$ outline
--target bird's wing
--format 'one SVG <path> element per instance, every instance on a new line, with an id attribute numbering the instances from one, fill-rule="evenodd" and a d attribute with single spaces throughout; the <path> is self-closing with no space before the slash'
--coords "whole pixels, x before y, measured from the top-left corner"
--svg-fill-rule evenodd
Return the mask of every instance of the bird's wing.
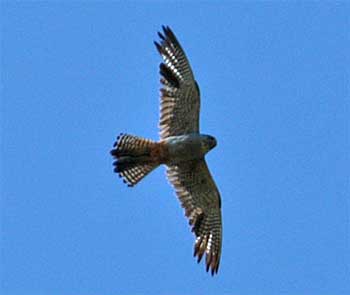
<path id="1" fill-rule="evenodd" d="M 220 261 L 222 240 L 221 200 L 219 192 L 206 164 L 205 159 L 202 160 L 190 161 L 175 165 L 168 166 L 167 173 L 168 179 L 174 187 L 182 206 L 185 210 L 185 215 L 189 218 L 189 222 L 196 237 L 194 248 L 194 256 L 198 256 L 198 263 L 206 253 L 206 270 L 211 269 L 212 275 L 218 271 Z"/>
<path id="2" fill-rule="evenodd" d="M 161 84 L 162 82 L 161 94 L 160 117 L 159 127 L 160 129 L 160 137 L 162 138 L 190 133 L 199 133 L 200 92 L 198 85 L 195 80 L 189 63 L 184 52 L 174 34 L 169 27 L 163 27 L 163 33 L 158 32 L 160 39 L 160 43 L 154 42 L 163 59 L 163 63 L 160 64 Z"/>

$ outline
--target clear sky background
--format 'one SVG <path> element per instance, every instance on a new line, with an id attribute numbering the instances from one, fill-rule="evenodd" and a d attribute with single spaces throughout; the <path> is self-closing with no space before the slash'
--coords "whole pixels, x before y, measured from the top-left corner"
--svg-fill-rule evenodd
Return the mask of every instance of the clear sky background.
<path id="1" fill-rule="evenodd" d="M 196 294 L 269 295 L 280 294 L 331 295 L 350 294 L 349 253 L 349 60 L 349 2 L 277 3 L 270 2 L 200 3 L 173 2 L 167 5 L 159 2 L 110 3 L 1 2 L 1 295 L 19 295 Z M 218 276 L 212 277 L 206 273 L 203 264 L 198 265 L 192 255 L 194 238 L 172 189 L 167 183 L 164 166 L 154 172 L 134 188 L 129 188 L 114 174 L 109 150 L 120 131 L 158 139 L 159 82 L 158 65 L 161 60 L 153 45 L 162 24 L 171 26 L 185 49 L 201 89 L 202 99 L 201 132 L 214 135 L 219 145 L 207 155 L 207 160 L 222 196 L 224 232 L 222 260 Z"/>

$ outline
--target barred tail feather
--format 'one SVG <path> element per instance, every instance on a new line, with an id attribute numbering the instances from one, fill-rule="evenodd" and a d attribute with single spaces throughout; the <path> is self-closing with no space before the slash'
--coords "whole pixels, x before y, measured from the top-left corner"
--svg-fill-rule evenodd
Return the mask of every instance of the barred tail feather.
<path id="1" fill-rule="evenodd" d="M 154 169 L 159 166 L 160 163 L 153 159 L 151 155 L 152 150 L 157 147 L 157 142 L 147 139 L 131 135 L 125 134 L 120 134 L 117 138 L 117 140 L 114 145 L 114 149 L 111 151 L 111 155 L 117 160 L 112 164 L 115 166 L 114 171 L 119 174 L 120 177 L 122 177 L 124 182 L 128 184 L 128 186 L 133 186 L 139 182 L 143 178 Z"/>

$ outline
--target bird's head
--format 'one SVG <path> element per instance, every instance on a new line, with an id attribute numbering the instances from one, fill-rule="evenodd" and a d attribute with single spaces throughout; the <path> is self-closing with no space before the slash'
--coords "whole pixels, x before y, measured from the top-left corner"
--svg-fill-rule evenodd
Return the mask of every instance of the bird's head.
<path id="1" fill-rule="evenodd" d="M 217 141 L 216 140 L 213 136 L 207 135 L 206 136 L 205 134 L 204 139 L 202 142 L 202 148 L 203 148 L 205 153 L 209 152 L 212 149 L 217 145 Z"/>

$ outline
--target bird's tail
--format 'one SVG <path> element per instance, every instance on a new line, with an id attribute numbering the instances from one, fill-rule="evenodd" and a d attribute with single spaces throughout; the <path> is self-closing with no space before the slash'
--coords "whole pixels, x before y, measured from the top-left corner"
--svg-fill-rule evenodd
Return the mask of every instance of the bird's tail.
<path id="1" fill-rule="evenodd" d="M 143 178 L 154 169 L 160 165 L 158 158 L 154 157 L 154 153 L 157 149 L 158 143 L 148 139 L 126 134 L 120 134 L 115 142 L 113 150 L 111 150 L 111 155 L 117 160 L 112 164 L 115 166 L 114 171 L 119 174 L 119 175 L 128 186 L 133 186 L 139 182 Z"/>

